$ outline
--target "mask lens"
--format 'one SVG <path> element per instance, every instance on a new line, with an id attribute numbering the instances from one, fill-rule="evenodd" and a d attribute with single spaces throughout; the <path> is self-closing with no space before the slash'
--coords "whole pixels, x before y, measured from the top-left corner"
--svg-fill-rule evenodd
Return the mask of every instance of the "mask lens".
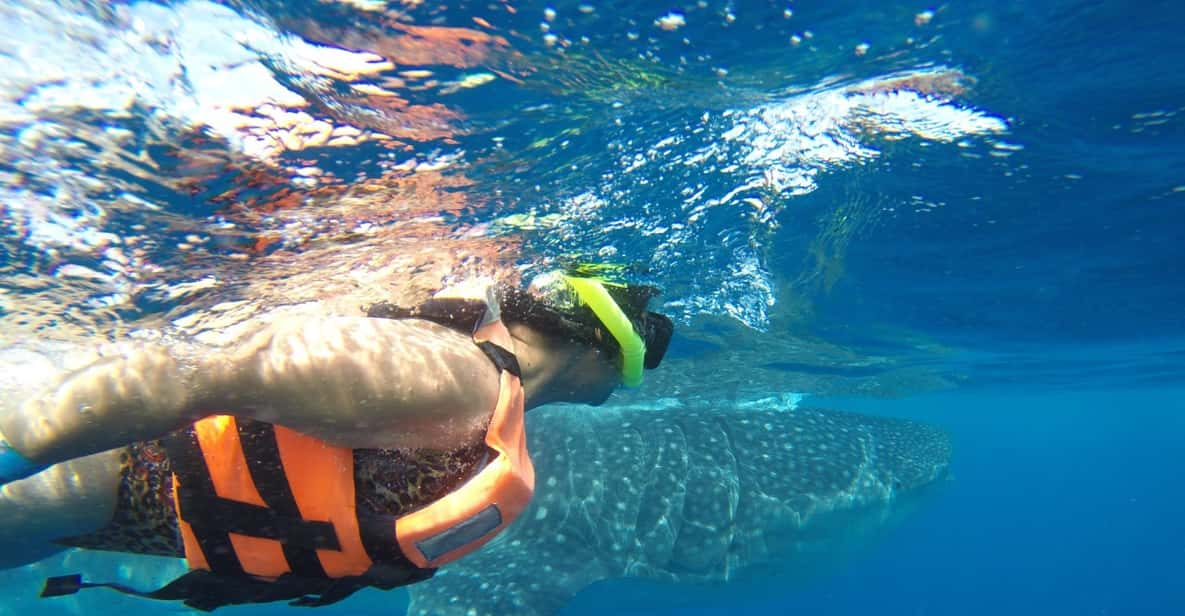
<path id="1" fill-rule="evenodd" d="M 573 289 L 565 280 L 563 274 L 556 272 L 551 272 L 536 276 L 529 285 L 527 290 L 536 300 L 557 311 L 567 313 L 572 313 L 580 306 L 581 300 Z"/>

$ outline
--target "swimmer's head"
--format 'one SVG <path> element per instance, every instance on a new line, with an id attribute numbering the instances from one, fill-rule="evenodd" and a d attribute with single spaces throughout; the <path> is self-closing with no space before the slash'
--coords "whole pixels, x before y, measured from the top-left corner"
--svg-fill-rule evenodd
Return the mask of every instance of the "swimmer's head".
<path id="1" fill-rule="evenodd" d="M 674 330 L 673 322 L 664 315 L 648 310 L 649 301 L 659 293 L 655 287 L 620 283 L 574 274 L 555 272 L 536 277 L 525 294 L 513 294 L 503 302 L 504 315 L 510 320 L 519 320 L 540 330 L 603 349 L 618 359 L 624 382 L 628 385 L 641 384 L 641 369 L 655 369 L 664 357 Z"/>
<path id="2" fill-rule="evenodd" d="M 506 322 L 523 324 L 545 335 L 597 349 L 616 361 L 623 380 L 629 386 L 641 382 L 641 370 L 657 368 L 667 349 L 675 327 L 667 316 L 647 310 L 650 299 L 658 294 L 658 290 L 651 286 L 616 283 L 580 275 L 556 272 L 537 277 L 526 291 L 516 286 L 501 286 L 496 291 L 502 319 Z M 366 308 L 366 313 L 371 317 L 427 319 L 468 333 L 473 331 L 487 313 L 484 300 L 437 296 L 417 306 L 406 308 L 382 301 Z"/>

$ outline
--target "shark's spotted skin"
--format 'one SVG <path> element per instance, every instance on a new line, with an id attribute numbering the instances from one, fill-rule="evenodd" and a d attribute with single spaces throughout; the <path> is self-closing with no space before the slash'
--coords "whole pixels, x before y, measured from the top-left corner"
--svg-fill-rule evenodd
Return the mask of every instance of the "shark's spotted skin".
<path id="1" fill-rule="evenodd" d="M 574 411 L 554 408 L 529 415 L 530 445 L 537 472 L 536 496 L 529 509 L 508 530 L 482 550 L 440 571 L 434 579 L 411 587 L 412 615 L 552 614 L 584 587 L 602 578 L 635 577 L 681 582 L 729 580 L 741 567 L 774 560 L 789 567 L 825 554 L 866 527 L 881 525 L 897 499 L 945 475 L 951 451 L 948 437 L 938 429 L 914 422 L 816 410 L 749 411 L 700 409 Z"/>

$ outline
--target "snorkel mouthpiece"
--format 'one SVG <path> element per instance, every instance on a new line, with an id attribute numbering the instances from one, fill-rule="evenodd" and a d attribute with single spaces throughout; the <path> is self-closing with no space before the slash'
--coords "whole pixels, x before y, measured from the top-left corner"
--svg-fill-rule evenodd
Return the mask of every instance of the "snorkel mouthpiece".
<path id="1" fill-rule="evenodd" d="M 564 276 L 565 280 L 607 329 L 620 346 L 622 358 L 622 376 L 623 384 L 630 387 L 639 386 L 643 380 L 643 363 L 646 353 L 646 345 L 634 328 L 630 320 L 599 280 L 572 276 Z"/>

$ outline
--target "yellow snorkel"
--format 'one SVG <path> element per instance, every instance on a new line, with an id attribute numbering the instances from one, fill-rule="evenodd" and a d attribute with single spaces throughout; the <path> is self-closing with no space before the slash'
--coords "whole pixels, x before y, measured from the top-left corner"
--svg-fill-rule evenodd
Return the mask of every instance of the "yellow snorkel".
<path id="1" fill-rule="evenodd" d="M 635 387 L 643 382 L 643 361 L 646 354 L 646 345 L 635 329 L 627 316 L 605 288 L 603 282 L 596 279 L 571 276 L 564 276 L 564 280 L 568 283 L 582 301 L 588 305 L 595 315 L 618 343 L 621 349 L 623 385 Z"/>

